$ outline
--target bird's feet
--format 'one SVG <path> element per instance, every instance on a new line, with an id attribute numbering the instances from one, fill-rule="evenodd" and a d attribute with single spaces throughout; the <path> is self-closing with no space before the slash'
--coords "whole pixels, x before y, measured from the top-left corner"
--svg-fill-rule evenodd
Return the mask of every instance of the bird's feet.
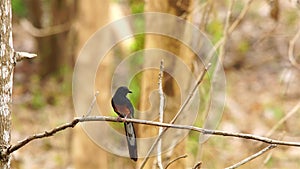
<path id="1" fill-rule="evenodd" d="M 123 119 L 124 124 L 125 123 L 128 115 L 126 115 Z"/>
<path id="2" fill-rule="evenodd" d="M 127 116 L 129 115 L 126 115 L 123 119 L 123 121 L 121 116 L 119 116 L 117 117 L 117 121 L 121 122 L 120 121 L 126 122 Z"/>

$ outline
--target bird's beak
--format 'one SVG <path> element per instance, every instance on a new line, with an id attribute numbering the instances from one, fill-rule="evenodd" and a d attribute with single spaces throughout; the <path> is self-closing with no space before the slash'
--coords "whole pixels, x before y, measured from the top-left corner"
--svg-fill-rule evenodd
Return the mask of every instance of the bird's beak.
<path id="1" fill-rule="evenodd" d="M 129 90 L 129 93 L 131 93 L 133 92 Z"/>

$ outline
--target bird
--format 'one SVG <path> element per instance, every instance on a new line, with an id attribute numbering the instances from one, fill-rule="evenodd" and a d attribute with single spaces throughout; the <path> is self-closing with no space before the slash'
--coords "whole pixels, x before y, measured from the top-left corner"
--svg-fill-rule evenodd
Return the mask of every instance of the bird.
<path id="1" fill-rule="evenodd" d="M 125 86 L 120 86 L 116 91 L 113 97 L 112 98 L 111 103 L 114 110 L 119 116 L 119 117 L 126 118 L 134 118 L 134 109 L 132 104 L 128 98 L 125 96 L 129 93 L 133 93 Z M 130 157 L 133 161 L 137 161 L 138 156 L 137 153 L 137 147 L 136 136 L 134 127 L 133 123 L 129 122 L 124 122 L 124 126 L 126 135 L 126 139 L 128 144 L 129 155 Z"/>

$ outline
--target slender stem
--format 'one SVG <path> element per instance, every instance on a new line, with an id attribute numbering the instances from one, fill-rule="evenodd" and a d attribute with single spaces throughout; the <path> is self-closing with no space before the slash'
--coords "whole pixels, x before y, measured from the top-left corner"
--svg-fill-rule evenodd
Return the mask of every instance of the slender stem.
<path id="1" fill-rule="evenodd" d="M 170 165 L 179 160 L 183 158 L 185 158 L 189 156 L 186 154 L 184 155 L 182 155 L 172 160 L 166 165 L 165 169 L 167 169 Z"/>
<path id="2" fill-rule="evenodd" d="M 233 169 L 237 168 L 258 157 L 270 150 L 278 146 L 274 144 L 272 144 L 270 145 L 256 153 L 250 156 L 235 164 L 231 166 L 226 168 L 227 169 Z"/>
<path id="3" fill-rule="evenodd" d="M 164 68 L 164 64 L 163 66 L 164 61 L 162 60 L 161 60 L 159 76 L 158 85 L 159 85 L 158 89 L 159 89 L 160 100 L 159 111 L 159 122 L 163 122 L 164 110 L 164 98 L 162 84 L 163 74 Z M 158 167 L 161 169 L 163 169 L 162 158 L 162 139 L 159 139 L 158 145 L 157 148 L 158 155 L 157 158 Z M 163 131 L 163 127 L 159 127 L 159 136 Z"/>
<path id="4" fill-rule="evenodd" d="M 296 113 L 299 112 L 300 106 L 300 102 L 297 102 L 299 103 L 282 118 L 275 124 L 269 132 L 264 136 L 269 137 L 274 133 L 275 129 L 276 130 L 283 124 L 291 117 Z"/>
<path id="5" fill-rule="evenodd" d="M 200 169 L 202 164 L 201 160 L 199 163 L 198 161 L 192 169 Z"/>
<path id="6" fill-rule="evenodd" d="M 184 109 L 189 102 L 196 91 L 196 90 L 202 81 L 210 66 L 210 64 L 209 63 L 207 67 L 205 67 L 205 68 L 199 76 L 196 83 L 195 84 L 191 92 L 185 101 L 182 105 L 177 113 L 170 123 L 170 124 L 174 124 L 177 119 Z M 158 136 L 150 148 L 143 161 L 140 167 L 140 169 L 142 169 L 145 165 L 154 149 L 157 145 L 159 140 L 161 139 L 163 135 L 168 129 L 169 128 L 164 128 L 162 132 Z"/>

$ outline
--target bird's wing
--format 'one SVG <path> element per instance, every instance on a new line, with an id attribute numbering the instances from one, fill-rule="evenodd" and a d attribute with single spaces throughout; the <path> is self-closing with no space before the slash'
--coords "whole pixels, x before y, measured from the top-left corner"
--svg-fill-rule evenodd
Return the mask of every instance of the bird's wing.
<path id="1" fill-rule="evenodd" d="M 131 115 L 130 115 L 131 113 L 130 109 L 125 105 L 121 105 L 113 104 L 114 111 L 118 113 L 120 116 L 125 117 L 131 117 Z"/>
<path id="2" fill-rule="evenodd" d="M 127 99 L 128 102 L 127 103 L 128 107 L 130 111 L 130 117 L 133 118 L 134 118 L 134 109 L 132 103 L 131 104 L 130 100 Z"/>

